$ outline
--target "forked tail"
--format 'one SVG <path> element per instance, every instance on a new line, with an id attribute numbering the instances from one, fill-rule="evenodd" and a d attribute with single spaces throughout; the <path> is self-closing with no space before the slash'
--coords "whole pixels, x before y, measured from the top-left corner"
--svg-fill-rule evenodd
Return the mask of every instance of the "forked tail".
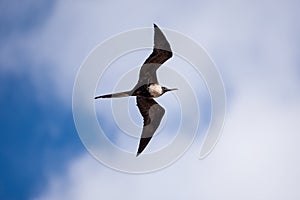
<path id="1" fill-rule="evenodd" d="M 104 98 L 115 98 L 126 97 L 131 96 L 132 92 L 130 91 L 125 91 L 127 92 L 123 92 L 117 93 L 109 94 L 98 96 L 97 96 L 93 99 Z"/>

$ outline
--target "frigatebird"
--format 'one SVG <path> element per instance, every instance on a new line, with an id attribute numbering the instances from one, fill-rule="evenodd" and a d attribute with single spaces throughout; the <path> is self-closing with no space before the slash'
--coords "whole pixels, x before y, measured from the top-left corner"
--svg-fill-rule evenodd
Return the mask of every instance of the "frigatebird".
<path id="1" fill-rule="evenodd" d="M 142 152 L 147 146 L 158 127 L 160 123 L 165 112 L 165 109 L 161 106 L 153 99 L 158 97 L 169 91 L 176 90 L 178 88 L 171 89 L 161 86 L 158 82 L 156 72 L 159 67 L 165 62 L 172 57 L 173 54 L 169 43 L 166 38 L 162 32 L 156 24 L 154 24 L 154 44 L 153 51 L 143 64 L 140 70 L 139 74 L 139 78 L 138 82 L 133 89 L 128 91 L 98 96 L 95 97 L 95 99 L 102 98 L 114 98 L 121 97 L 136 96 L 137 106 L 140 112 L 143 117 L 143 128 L 142 133 L 139 144 L 138 150 L 136 156 L 142 153 Z"/>

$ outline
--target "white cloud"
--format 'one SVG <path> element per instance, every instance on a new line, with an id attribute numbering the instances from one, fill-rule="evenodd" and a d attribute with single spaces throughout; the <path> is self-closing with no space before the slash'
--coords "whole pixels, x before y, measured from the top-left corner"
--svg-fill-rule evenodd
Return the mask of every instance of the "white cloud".
<path id="1" fill-rule="evenodd" d="M 51 176 L 48 187 L 37 199 L 43 200 L 50 199 L 118 199 L 122 198 L 131 199 L 169 199 L 194 198 L 211 199 L 280 199 L 287 198 L 293 200 L 299 199 L 300 195 L 298 188 L 300 177 L 300 160 L 298 154 L 300 150 L 298 143 L 300 139 L 298 132 L 300 127 L 298 122 L 300 110 L 300 105 L 284 105 L 272 102 L 270 97 L 262 93 L 251 93 L 245 91 L 240 94 L 239 100 L 235 102 L 228 117 L 223 136 L 211 155 L 203 160 L 197 160 L 197 153 L 198 147 L 194 145 L 181 159 L 171 166 L 158 172 L 141 175 L 133 175 L 120 173 L 102 166 L 89 155 L 82 155 L 69 164 L 65 176 Z"/>
<path id="2" fill-rule="evenodd" d="M 268 89 L 277 90 L 278 86 L 286 89 L 294 86 L 292 79 L 296 79 L 295 72 L 297 68 L 296 52 L 299 48 L 293 44 L 297 37 L 297 29 L 295 25 L 297 21 L 295 1 L 283 2 L 264 1 L 262 2 L 242 1 L 225 2 L 213 1 L 209 3 L 195 2 L 188 4 L 175 3 L 171 1 L 142 3 L 137 1 L 132 3 L 120 2 L 116 4 L 106 1 L 59 1 L 54 7 L 52 15 L 42 25 L 20 37 L 20 35 L 13 36 L 1 46 L 1 58 L 4 68 L 20 73 L 21 69 L 14 70 L 14 66 L 20 58 L 15 56 L 21 53 L 32 66 L 26 70 L 31 72 L 32 79 L 38 89 L 39 95 L 48 96 L 49 89 L 55 92 L 57 98 L 63 100 L 66 105 L 70 105 L 74 79 L 81 63 L 95 45 L 114 34 L 133 28 L 148 26 L 155 22 L 163 27 L 174 29 L 190 36 L 206 48 L 219 67 L 224 77 L 227 87 L 242 87 L 248 83 L 251 88 L 252 81 L 258 81 L 263 87 L 267 82 Z M 271 72 L 273 76 L 268 76 Z M 45 81 L 50 78 L 50 82 Z"/>
<path id="3" fill-rule="evenodd" d="M 168 168 L 155 173 L 140 175 L 130 175 L 116 172 L 100 165 L 89 155 L 82 155 L 70 163 L 63 176 L 50 174 L 48 187 L 35 199 L 118 199 L 122 198 L 141 199 L 178 199 L 182 198 L 225 199 L 299 199 L 300 162 L 298 154 L 299 128 L 298 122 L 300 110 L 298 90 L 299 81 L 296 75 L 298 61 L 295 56 L 299 49 L 292 41 L 297 41 L 298 33 L 294 26 L 298 16 L 294 2 L 253 1 L 243 2 L 233 1 L 229 2 L 191 3 L 178 4 L 171 1 L 142 3 L 137 1 L 129 4 L 125 1 L 117 5 L 110 1 L 59 1 L 52 15 L 44 25 L 20 38 L 13 38 L 2 46 L 1 55 L 11 66 L 15 65 L 15 50 L 23 51 L 32 64 L 30 69 L 33 80 L 41 95 L 46 95 L 49 90 L 56 90 L 57 97 L 68 105 L 70 104 L 73 83 L 77 69 L 90 50 L 97 44 L 113 34 L 132 28 L 150 26 L 154 21 L 164 27 L 180 31 L 201 42 L 208 50 L 219 67 L 225 79 L 226 86 L 235 93 L 229 104 L 230 107 L 223 136 L 211 155 L 203 161 L 197 160 L 199 149 L 195 146 L 180 160 Z M 50 76 L 50 82 L 43 81 L 45 76 Z"/>

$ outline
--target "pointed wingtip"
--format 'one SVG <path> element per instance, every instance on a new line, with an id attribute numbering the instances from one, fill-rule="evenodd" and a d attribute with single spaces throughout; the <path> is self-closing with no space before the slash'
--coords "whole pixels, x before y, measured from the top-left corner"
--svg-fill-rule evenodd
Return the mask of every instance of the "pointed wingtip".
<path id="1" fill-rule="evenodd" d="M 157 28 L 158 27 L 154 22 L 153 24 L 154 28 Z"/>
<path id="2" fill-rule="evenodd" d="M 136 157 L 138 157 L 141 153 L 142 152 L 137 152 Z"/>

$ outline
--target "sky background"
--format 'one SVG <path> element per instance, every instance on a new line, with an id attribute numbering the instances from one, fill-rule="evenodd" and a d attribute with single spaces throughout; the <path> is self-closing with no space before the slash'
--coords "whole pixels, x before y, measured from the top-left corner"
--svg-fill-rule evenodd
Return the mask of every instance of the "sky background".
<path id="1" fill-rule="evenodd" d="M 43 1 L 31 0 L 13 1 L 0 1 L 0 101 L 1 137 L 0 144 L 0 199 L 6 200 L 23 199 L 43 200 L 52 199 L 141 199 L 205 199 L 209 200 L 228 199 L 285 199 L 296 200 L 300 199 L 300 144 L 300 91 L 300 20 L 299 1 L 294 0 L 282 1 L 216 1 L 125 1 L 121 2 L 88 0 Z M 222 136 L 213 152 L 203 160 L 198 160 L 199 145 L 194 145 L 175 163 L 166 169 L 147 174 L 133 175 L 117 172 L 102 165 L 86 151 L 77 134 L 72 115 L 72 90 L 77 70 L 90 51 L 98 44 L 111 36 L 130 29 L 144 27 L 151 27 L 155 21 L 160 27 L 176 30 L 192 38 L 206 49 L 218 68 L 224 80 L 227 94 L 227 116 Z"/>

